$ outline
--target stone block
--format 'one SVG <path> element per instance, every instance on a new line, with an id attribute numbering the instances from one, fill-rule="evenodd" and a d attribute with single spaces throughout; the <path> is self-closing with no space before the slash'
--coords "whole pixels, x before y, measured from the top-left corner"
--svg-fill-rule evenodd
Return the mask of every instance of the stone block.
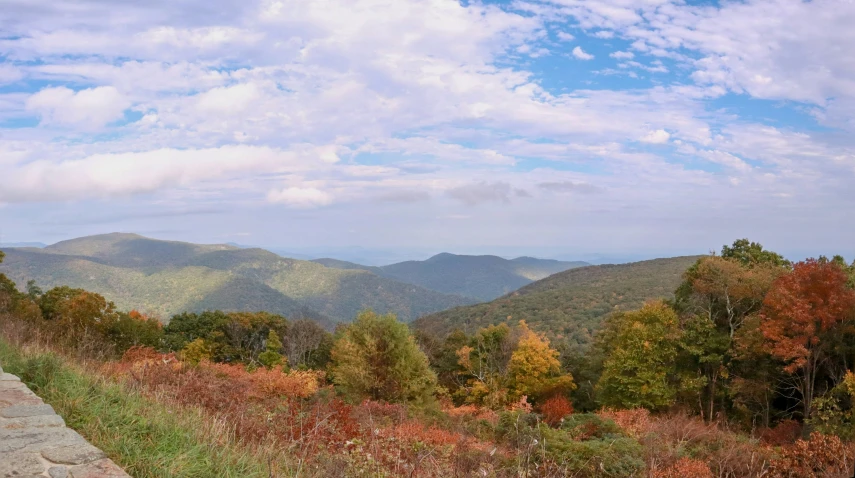
<path id="1" fill-rule="evenodd" d="M 44 415 L 43 416 L 23 417 L 6 419 L 0 418 L 0 429 L 5 429 L 9 430 L 13 429 L 34 428 L 57 427 L 65 427 L 65 422 L 59 415 Z"/>
<path id="2" fill-rule="evenodd" d="M 21 452 L 19 453 L 35 452 L 39 452 L 47 447 L 57 447 L 72 446 L 86 443 L 86 441 L 77 433 L 67 428 L 49 428 L 0 429 L 0 453 Z"/>
<path id="3" fill-rule="evenodd" d="M 85 464 L 106 458 L 105 452 L 87 443 L 69 447 L 53 448 L 46 449 L 42 451 L 42 456 L 51 462 L 59 464 L 74 465 Z"/>
<path id="4" fill-rule="evenodd" d="M 32 476 L 42 474 L 45 470 L 45 465 L 40 459 L 38 453 L 0 453 L 0 478 Z"/>
<path id="5" fill-rule="evenodd" d="M 0 382 L 5 381 L 16 381 L 20 382 L 20 378 L 14 375 L 7 373 L 0 373 Z"/>
<path id="6" fill-rule="evenodd" d="M 73 466 L 69 468 L 69 478 L 130 478 L 130 476 L 109 459 L 104 459 L 89 464 Z"/>
<path id="7" fill-rule="evenodd" d="M 0 416 L 7 418 L 29 417 L 33 416 L 50 415 L 55 415 L 55 412 L 50 405 L 41 404 L 39 405 L 13 405 L 0 410 Z"/>
<path id="8" fill-rule="evenodd" d="M 52 466 L 48 471 L 48 475 L 52 478 L 68 478 L 68 468 L 64 466 Z"/>

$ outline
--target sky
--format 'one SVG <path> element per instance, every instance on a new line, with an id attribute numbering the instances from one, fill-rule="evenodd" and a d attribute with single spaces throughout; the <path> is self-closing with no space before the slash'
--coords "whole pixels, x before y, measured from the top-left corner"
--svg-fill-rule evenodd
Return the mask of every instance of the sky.
<path id="1" fill-rule="evenodd" d="M 855 27 L 855 3 L 851 0 L 755 0 L 740 2 L 649 0 L 456 1 L 450 0 L 147 0 L 0 0 L 0 232 L 4 241 L 53 242 L 79 236 L 117 231 L 192 242 L 233 242 L 294 250 L 358 248 L 395 251 L 522 254 L 566 258 L 597 254 L 670 255 L 707 252 L 744 236 L 791 256 L 831 254 L 855 255 L 855 226 L 850 213 L 855 202 Z"/>

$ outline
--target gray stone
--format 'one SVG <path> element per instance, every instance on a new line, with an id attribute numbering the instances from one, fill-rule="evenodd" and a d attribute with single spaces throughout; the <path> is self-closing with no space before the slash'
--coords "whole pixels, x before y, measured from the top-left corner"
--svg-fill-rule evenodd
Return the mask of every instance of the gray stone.
<path id="1" fill-rule="evenodd" d="M 68 469 L 63 466 L 55 466 L 48 469 L 48 473 L 51 478 L 68 478 Z"/>
<path id="2" fill-rule="evenodd" d="M 0 381 L 20 381 L 20 378 L 14 375 L 7 373 L 0 373 Z"/>
<path id="3" fill-rule="evenodd" d="M 0 453 L 19 452 L 39 452 L 48 446 L 53 447 L 60 447 L 78 445 L 86 442 L 79 434 L 67 428 L 49 428 L 34 428 L 14 429 L 10 430 L 4 429 L 0 429 Z"/>
<path id="4" fill-rule="evenodd" d="M 44 472 L 45 466 L 36 453 L 0 453 L 0 478 L 18 477 L 27 476 L 38 475 Z"/>
<path id="5" fill-rule="evenodd" d="M 59 415 L 44 415 L 42 416 L 24 417 L 12 418 L 8 419 L 0 418 L 0 429 L 11 429 L 34 428 L 57 427 L 65 427 L 65 422 Z"/>
<path id="6" fill-rule="evenodd" d="M 43 404 L 39 405 L 16 405 L 4 408 L 5 409 L 0 410 L 0 416 L 7 418 L 28 417 L 46 415 L 55 415 L 56 413 L 50 405 Z"/>
<path id="7" fill-rule="evenodd" d="M 130 478 L 130 476 L 109 459 L 106 459 L 83 465 L 74 466 L 69 469 L 71 478 Z"/>
<path id="8" fill-rule="evenodd" d="M 51 462 L 60 464 L 75 465 L 84 464 L 106 458 L 105 452 L 87 443 L 74 446 L 68 447 L 46 449 L 42 451 L 42 456 Z"/>

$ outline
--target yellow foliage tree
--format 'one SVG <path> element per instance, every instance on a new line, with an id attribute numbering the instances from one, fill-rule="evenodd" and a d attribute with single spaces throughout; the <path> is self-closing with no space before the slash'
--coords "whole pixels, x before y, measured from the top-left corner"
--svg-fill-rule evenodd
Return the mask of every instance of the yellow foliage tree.
<path id="1" fill-rule="evenodd" d="M 517 346 L 512 354 L 508 367 L 508 384 L 512 397 L 517 398 L 524 396 L 535 399 L 544 398 L 550 396 L 568 393 L 576 388 L 571 374 L 562 374 L 558 351 L 550 347 L 549 341 L 546 337 L 531 330 L 524 321 L 520 321 L 519 325 L 521 336 Z"/>

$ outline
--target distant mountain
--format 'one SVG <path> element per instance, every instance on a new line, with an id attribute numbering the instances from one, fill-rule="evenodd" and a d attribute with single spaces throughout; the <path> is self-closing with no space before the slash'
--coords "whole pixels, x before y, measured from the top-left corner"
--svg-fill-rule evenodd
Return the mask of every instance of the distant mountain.
<path id="1" fill-rule="evenodd" d="M 361 309 L 370 308 L 382 313 L 395 312 L 405 322 L 424 314 L 474 302 L 460 296 L 443 293 L 379 276 L 369 271 L 326 267 L 318 263 L 285 258 L 258 248 L 244 249 L 228 245 L 203 245 L 151 239 L 136 235 L 115 233 L 65 241 L 40 249 L 3 248 L 7 258 L 0 266 L 0 270 L 23 287 L 32 278 L 43 288 L 64 285 L 83 288 L 102 294 L 123 309 L 137 309 L 157 314 L 165 318 L 182 311 L 196 311 L 214 308 L 229 310 L 264 310 L 292 317 L 306 317 L 328 323 L 351 320 Z"/>
<path id="2" fill-rule="evenodd" d="M 522 257 L 511 260 L 489 255 L 477 256 L 442 253 L 423 261 L 409 261 L 378 267 L 366 266 L 335 259 L 318 259 L 313 261 L 329 267 L 353 270 L 366 270 L 385 277 L 417 285 L 444 293 L 458 294 L 482 301 L 488 301 L 555 273 L 578 267 L 590 265 L 584 262 L 568 262 Z"/>
<path id="3" fill-rule="evenodd" d="M 0 243 L 0 248 L 43 248 L 48 245 L 40 242 L 16 242 L 14 243 Z"/>
<path id="4" fill-rule="evenodd" d="M 443 336 L 458 327 L 470 333 L 480 328 L 504 322 L 511 324 L 524 320 L 535 328 L 555 338 L 579 344 L 587 344 L 606 316 L 617 310 L 629 310 L 639 307 L 647 300 L 673 297 L 673 293 L 682 280 L 682 275 L 700 256 L 673 257 L 616 265 L 605 265 L 582 267 L 555 274 L 487 303 L 460 307 L 422 317 L 414 322 L 413 327 Z"/>

